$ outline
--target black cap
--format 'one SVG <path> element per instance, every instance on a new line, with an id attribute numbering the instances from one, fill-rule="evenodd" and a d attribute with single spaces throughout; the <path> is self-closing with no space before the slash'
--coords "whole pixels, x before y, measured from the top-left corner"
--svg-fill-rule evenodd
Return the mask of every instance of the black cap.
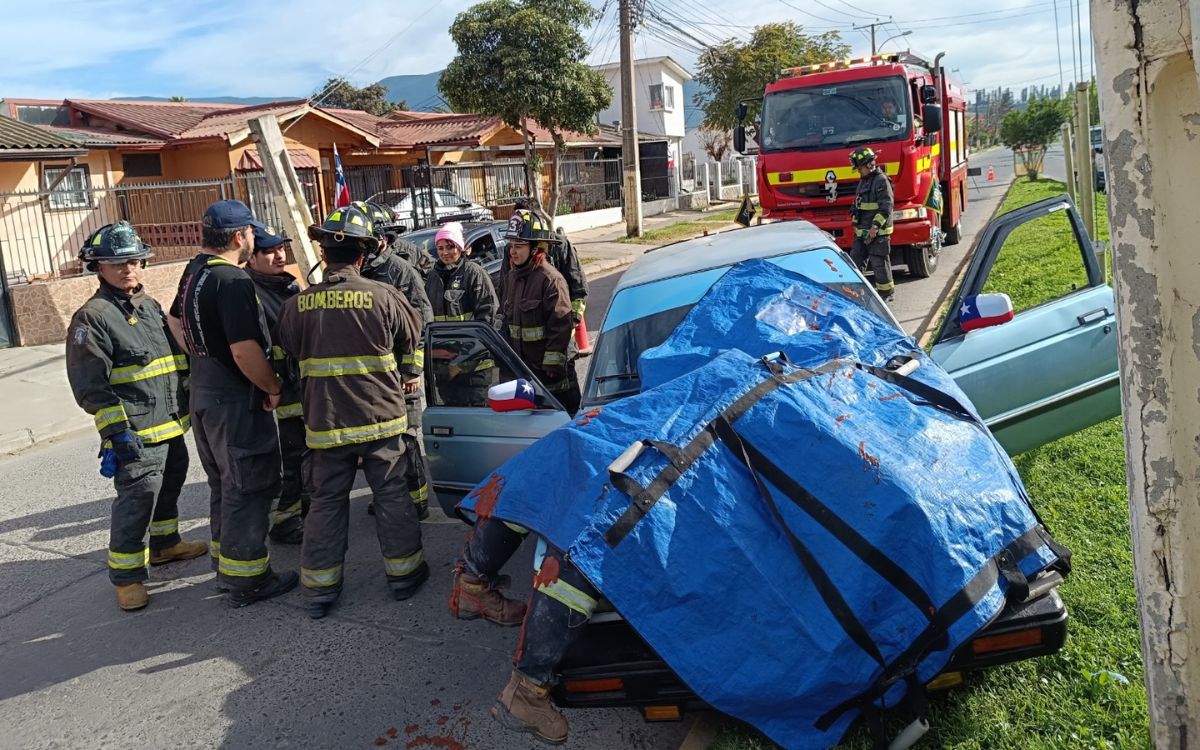
<path id="1" fill-rule="evenodd" d="M 259 250 L 263 250 L 272 249 L 286 243 L 290 243 L 291 239 L 276 232 L 274 228 L 268 225 L 260 225 L 254 227 L 255 241 L 255 247 Z"/>
<path id="2" fill-rule="evenodd" d="M 266 225 L 256 220 L 248 207 L 239 200 L 223 200 L 214 203 L 208 207 L 203 216 L 203 226 L 207 228 L 220 229 L 232 229 L 249 226 L 256 229 L 265 228 Z"/>

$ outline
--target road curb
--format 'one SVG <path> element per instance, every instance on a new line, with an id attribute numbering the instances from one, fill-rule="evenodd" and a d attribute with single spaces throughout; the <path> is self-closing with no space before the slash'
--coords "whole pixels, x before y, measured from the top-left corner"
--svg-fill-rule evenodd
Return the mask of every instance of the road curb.
<path id="1" fill-rule="evenodd" d="M 606 259 L 590 263 L 582 267 L 585 276 L 589 277 L 604 275 L 628 266 L 641 255 L 641 253 L 627 257 L 610 259 Z"/>
<path id="2" fill-rule="evenodd" d="M 707 750 L 718 738 L 725 722 L 725 716 L 709 710 L 698 717 L 681 744 L 677 750 Z"/>

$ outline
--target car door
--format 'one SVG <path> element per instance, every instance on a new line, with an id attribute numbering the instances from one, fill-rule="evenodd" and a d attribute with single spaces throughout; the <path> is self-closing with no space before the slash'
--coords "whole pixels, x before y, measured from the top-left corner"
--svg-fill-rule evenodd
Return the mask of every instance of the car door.
<path id="1" fill-rule="evenodd" d="M 532 443 L 568 421 L 570 417 L 562 406 L 535 377 L 494 328 L 478 321 L 462 322 L 436 322 L 426 326 L 426 359 L 425 378 L 427 405 L 423 419 L 423 433 L 430 470 L 437 486 L 460 491 L 467 490 L 485 478 L 489 473 Z M 534 385 L 542 408 L 502 413 L 491 411 L 486 400 L 489 386 L 523 377 Z"/>
<path id="2" fill-rule="evenodd" d="M 1003 446 L 1014 455 L 1075 432 L 1120 413 L 1114 295 L 1106 280 L 1103 256 L 1097 253 L 1070 198 L 1065 195 L 1046 199 L 995 218 L 983 231 L 978 248 L 935 340 L 930 356 L 955 378 Z M 1001 292 L 1011 296 L 1015 313 L 1012 319 L 996 326 L 963 332 L 959 317 L 967 296 Z"/>

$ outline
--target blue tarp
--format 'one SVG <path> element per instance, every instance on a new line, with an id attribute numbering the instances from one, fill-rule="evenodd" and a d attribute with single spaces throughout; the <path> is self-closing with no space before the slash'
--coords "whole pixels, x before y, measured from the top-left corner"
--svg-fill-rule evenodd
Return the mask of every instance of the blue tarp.
<path id="1" fill-rule="evenodd" d="M 786 748 L 821 748 L 837 743 L 865 703 L 896 705 L 911 673 L 924 682 L 938 674 L 953 651 L 1002 611 L 1008 576 L 1031 575 L 1057 560 L 1010 460 L 970 409 L 958 387 L 906 337 L 844 295 L 772 265 L 755 261 L 736 265 L 701 300 L 665 344 L 644 353 L 639 366 L 644 391 L 587 414 L 546 437 L 501 467 L 462 503 L 464 507 L 532 528 L 567 555 L 684 681 L 714 708 L 751 723 Z M 912 379 L 894 378 L 883 368 L 896 357 L 920 360 Z M 610 473 L 609 465 L 639 443 L 641 455 Z"/>

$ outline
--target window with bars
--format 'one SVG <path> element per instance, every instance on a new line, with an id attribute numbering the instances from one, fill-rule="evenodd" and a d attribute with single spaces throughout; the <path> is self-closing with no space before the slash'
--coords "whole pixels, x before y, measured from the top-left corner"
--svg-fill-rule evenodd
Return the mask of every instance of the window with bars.
<path id="1" fill-rule="evenodd" d="M 49 208 L 55 210 L 92 208 L 90 188 L 90 173 L 88 165 L 78 165 L 74 167 L 44 167 L 43 172 L 43 189 L 47 190 L 58 182 L 47 198 Z M 59 181 L 60 176 L 69 169 L 69 173 Z"/>

